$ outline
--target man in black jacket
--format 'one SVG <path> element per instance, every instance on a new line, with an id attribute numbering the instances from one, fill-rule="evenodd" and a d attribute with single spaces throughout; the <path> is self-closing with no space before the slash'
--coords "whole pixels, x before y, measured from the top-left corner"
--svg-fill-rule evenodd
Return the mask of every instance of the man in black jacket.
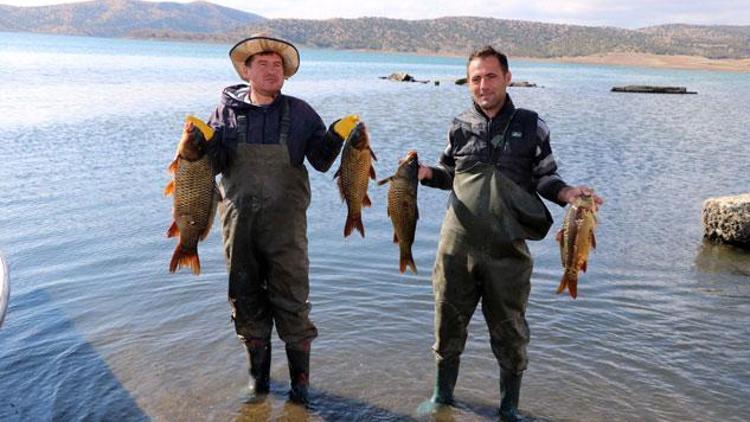
<path id="1" fill-rule="evenodd" d="M 449 205 L 442 227 L 433 276 L 435 303 L 435 329 L 436 381 L 432 399 L 424 406 L 428 412 L 440 405 L 452 405 L 460 359 L 467 337 L 467 327 L 480 298 L 483 313 L 489 329 L 492 350 L 500 366 L 501 415 L 503 420 L 516 420 L 521 378 L 527 364 L 526 347 L 530 339 L 525 314 L 530 288 L 532 261 L 525 239 L 540 240 L 546 235 L 552 222 L 550 214 L 536 193 L 562 206 L 573 201 L 579 195 L 592 193 L 588 187 L 569 187 L 557 173 L 557 166 L 551 151 L 548 128 L 535 112 L 516 108 L 506 92 L 511 76 L 506 56 L 489 46 L 470 54 L 466 75 L 474 105 L 455 119 L 449 131 L 448 144 L 436 167 L 420 166 L 419 177 L 423 185 L 451 190 Z M 594 197 L 599 205 L 602 198 Z"/>
<path id="2" fill-rule="evenodd" d="M 271 334 L 274 323 L 280 337 L 285 344 L 291 382 L 290 400 L 303 404 L 308 403 L 310 345 L 318 331 L 310 319 L 306 209 L 310 202 L 310 188 L 307 170 L 303 162 L 305 158 L 317 171 L 326 172 L 339 154 L 343 141 L 358 120 L 351 116 L 337 121 L 327 130 L 318 114 L 305 101 L 280 93 L 284 80 L 295 74 L 299 66 L 298 50 L 286 41 L 264 36 L 254 36 L 238 43 L 229 51 L 231 61 L 240 77 L 249 83 L 227 87 L 223 92 L 221 101 L 209 121 L 216 134 L 205 146 L 217 173 L 222 173 L 221 186 L 223 200 L 220 207 L 226 261 L 229 277 L 229 299 L 237 335 L 243 341 L 249 357 L 251 401 L 262 401 L 269 391 L 269 377 L 271 358 Z"/>

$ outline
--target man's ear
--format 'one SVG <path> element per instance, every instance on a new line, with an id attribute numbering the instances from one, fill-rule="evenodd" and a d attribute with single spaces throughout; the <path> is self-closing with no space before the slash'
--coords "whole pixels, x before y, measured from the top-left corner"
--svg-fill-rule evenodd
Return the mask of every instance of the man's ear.
<path id="1" fill-rule="evenodd" d="M 510 83 L 512 79 L 512 74 L 510 70 L 508 70 L 505 74 L 505 80 L 506 84 L 510 84 Z"/>

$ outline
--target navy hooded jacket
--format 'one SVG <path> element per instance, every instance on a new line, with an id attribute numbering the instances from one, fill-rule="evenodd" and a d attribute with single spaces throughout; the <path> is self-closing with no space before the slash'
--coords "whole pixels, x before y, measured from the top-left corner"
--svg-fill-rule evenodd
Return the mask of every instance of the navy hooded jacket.
<path id="1" fill-rule="evenodd" d="M 216 130 L 213 140 L 207 143 L 207 152 L 212 159 L 216 173 L 221 173 L 229 166 L 235 149 L 239 142 L 246 142 L 252 144 L 278 144 L 279 141 L 283 101 L 289 102 L 291 124 L 287 143 L 291 164 L 302 166 L 305 157 L 316 170 L 323 172 L 327 171 L 335 161 L 344 141 L 332 130 L 327 131 L 322 119 L 309 104 L 298 98 L 281 94 L 269 105 L 255 105 L 244 101 L 250 88 L 246 83 L 227 87 L 223 91 L 220 103 L 207 123 Z M 246 115 L 247 127 L 245 135 L 238 132 L 237 115 Z"/>

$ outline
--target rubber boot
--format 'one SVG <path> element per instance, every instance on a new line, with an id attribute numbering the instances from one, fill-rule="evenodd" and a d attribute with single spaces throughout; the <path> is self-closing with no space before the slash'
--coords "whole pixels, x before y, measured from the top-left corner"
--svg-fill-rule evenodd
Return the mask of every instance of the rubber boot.
<path id="1" fill-rule="evenodd" d="M 500 389 L 501 396 L 500 413 L 501 421 L 506 422 L 513 422 L 520 421 L 521 417 L 518 412 L 518 407 L 522 377 L 522 373 L 518 374 L 515 374 L 509 371 L 501 370 Z"/>
<path id="2" fill-rule="evenodd" d="M 271 342 L 266 340 L 247 340 L 245 343 L 249 361 L 250 369 L 249 368 L 250 379 L 249 383 L 250 395 L 248 402 L 260 402 L 264 400 L 268 394 L 270 389 Z"/>
<path id="3" fill-rule="evenodd" d="M 308 344 L 306 349 L 300 350 L 295 348 L 291 348 L 288 344 L 286 348 L 290 377 L 291 389 L 289 393 L 289 400 L 295 403 L 305 405 L 309 404 L 309 396 L 308 392 L 309 378 L 309 370 L 310 350 Z"/>
<path id="4" fill-rule="evenodd" d="M 441 407 L 454 405 L 454 401 L 453 394 L 458 375 L 460 363 L 459 358 L 451 361 L 442 360 L 437 363 L 434 388 L 433 394 L 430 400 L 423 402 L 419 407 L 417 412 L 419 416 L 426 416 L 439 410 Z"/>

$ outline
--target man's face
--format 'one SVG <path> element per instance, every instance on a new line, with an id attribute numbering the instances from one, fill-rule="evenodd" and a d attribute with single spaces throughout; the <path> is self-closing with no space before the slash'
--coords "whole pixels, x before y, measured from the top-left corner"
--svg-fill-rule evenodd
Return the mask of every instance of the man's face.
<path id="1" fill-rule="evenodd" d="M 243 75 L 254 90 L 263 95 L 269 96 L 273 96 L 279 93 L 284 83 L 284 71 L 282 57 L 276 53 L 260 53 L 251 57 L 243 69 Z"/>
<path id="2" fill-rule="evenodd" d="M 506 89 L 511 80 L 511 71 L 504 72 L 498 58 L 494 56 L 488 56 L 486 57 L 479 57 L 472 59 L 468 66 L 467 75 L 469 83 L 469 90 L 475 102 L 484 110 L 498 111 L 504 103 L 506 95 Z"/>

